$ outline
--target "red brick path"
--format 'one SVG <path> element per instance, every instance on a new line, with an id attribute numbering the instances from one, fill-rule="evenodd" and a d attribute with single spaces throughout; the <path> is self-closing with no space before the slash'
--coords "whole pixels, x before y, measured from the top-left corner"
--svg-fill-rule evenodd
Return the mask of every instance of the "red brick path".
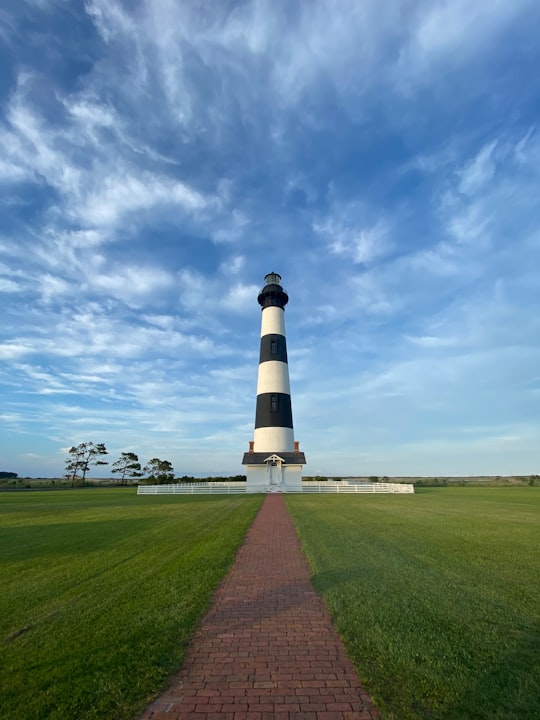
<path id="1" fill-rule="evenodd" d="M 142 720 L 332 720 L 372 720 L 380 716 L 358 679 L 331 621 L 324 602 L 315 592 L 310 581 L 310 567 L 301 552 L 292 520 L 280 495 L 267 495 L 229 574 L 216 593 L 214 603 L 195 636 L 182 670 L 173 680 L 171 687 L 147 709 Z"/>

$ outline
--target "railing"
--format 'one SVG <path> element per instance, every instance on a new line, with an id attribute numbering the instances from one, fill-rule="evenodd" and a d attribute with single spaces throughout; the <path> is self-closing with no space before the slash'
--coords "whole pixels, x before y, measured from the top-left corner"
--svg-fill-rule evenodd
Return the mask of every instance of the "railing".
<path id="1" fill-rule="evenodd" d="M 246 482 L 236 481 L 228 482 L 214 482 L 150 485 L 138 485 L 137 495 L 176 494 L 244 494 L 248 492 Z M 302 485 L 301 493 L 394 493 L 409 494 L 414 493 L 414 485 L 407 483 L 360 483 L 334 482 L 330 481 L 320 483 L 305 481 Z M 259 489 L 254 492 L 269 492 L 269 488 Z"/>
<path id="2" fill-rule="evenodd" d="M 204 482 L 198 483 L 169 484 L 151 485 L 138 485 L 137 495 L 148 494 L 241 494 L 245 494 L 246 490 L 246 483 L 241 481 L 233 481 L 229 482 L 216 482 L 208 483 Z"/>
<path id="3" fill-rule="evenodd" d="M 400 483 L 356 483 L 350 484 L 343 482 L 329 482 L 317 483 L 311 482 L 302 482 L 302 493 L 403 493 L 407 494 L 414 493 L 414 487 L 412 484 Z"/>

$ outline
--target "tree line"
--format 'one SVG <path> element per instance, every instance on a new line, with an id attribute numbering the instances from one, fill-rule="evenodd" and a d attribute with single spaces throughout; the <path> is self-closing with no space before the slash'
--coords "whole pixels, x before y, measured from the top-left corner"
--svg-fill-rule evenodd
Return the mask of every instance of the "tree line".
<path id="1" fill-rule="evenodd" d="M 175 482 L 174 469 L 170 461 L 153 458 L 142 468 L 137 454 L 132 452 L 122 452 L 119 457 L 112 465 L 112 474 L 118 474 L 121 485 L 125 485 L 142 477 L 147 484 L 167 484 Z M 64 476 L 72 487 L 80 484 L 84 486 L 87 474 L 91 466 L 109 465 L 108 461 L 102 459 L 109 454 L 104 443 L 85 442 L 70 448 L 65 464 L 66 466 Z M 220 477 L 209 477 L 205 480 L 211 482 L 226 480 L 237 481 L 246 481 L 246 475 L 237 475 L 228 478 Z M 176 480 L 176 482 L 201 482 L 200 478 L 184 475 Z"/>
<path id="2" fill-rule="evenodd" d="M 159 484 L 173 483 L 174 479 L 174 470 L 170 461 L 153 458 L 142 468 L 137 454 L 132 452 L 122 452 L 120 456 L 112 465 L 112 473 L 119 475 L 121 485 L 126 485 L 130 481 L 145 477 L 148 483 Z M 72 487 L 78 484 L 84 485 L 87 474 L 91 466 L 100 466 L 109 464 L 103 457 L 109 454 L 104 443 L 84 442 L 70 448 L 65 463 L 65 477 L 70 483 Z"/>

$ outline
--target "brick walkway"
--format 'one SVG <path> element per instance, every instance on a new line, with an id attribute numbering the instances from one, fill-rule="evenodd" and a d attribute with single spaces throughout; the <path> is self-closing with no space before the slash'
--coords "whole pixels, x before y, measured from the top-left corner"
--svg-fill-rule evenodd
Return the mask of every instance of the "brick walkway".
<path id="1" fill-rule="evenodd" d="M 381 717 L 361 685 L 332 624 L 324 602 L 315 592 L 310 581 L 310 567 L 301 552 L 292 520 L 280 495 L 267 495 L 230 572 L 216 593 L 213 605 L 203 621 L 186 656 L 183 668 L 173 680 L 171 687 L 147 709 L 142 720 L 321 720 L 372 720 Z"/>

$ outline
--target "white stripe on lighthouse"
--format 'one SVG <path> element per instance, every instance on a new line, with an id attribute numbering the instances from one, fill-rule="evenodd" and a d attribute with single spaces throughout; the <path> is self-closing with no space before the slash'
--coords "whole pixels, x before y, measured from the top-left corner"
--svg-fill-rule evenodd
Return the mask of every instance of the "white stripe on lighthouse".
<path id="1" fill-rule="evenodd" d="M 282 308 L 275 306 L 267 307 L 262 310 L 261 331 L 261 337 L 268 334 L 279 334 L 285 337 L 285 322 L 284 311 Z"/>
<path id="2" fill-rule="evenodd" d="M 294 430 L 291 428 L 269 427 L 255 429 L 254 434 L 254 452 L 290 452 L 294 450 Z"/>
<path id="3" fill-rule="evenodd" d="M 290 395 L 290 385 L 288 367 L 286 363 L 275 361 L 267 361 L 259 366 L 258 382 L 257 387 L 257 395 L 274 392 L 279 393 L 284 393 Z"/>

